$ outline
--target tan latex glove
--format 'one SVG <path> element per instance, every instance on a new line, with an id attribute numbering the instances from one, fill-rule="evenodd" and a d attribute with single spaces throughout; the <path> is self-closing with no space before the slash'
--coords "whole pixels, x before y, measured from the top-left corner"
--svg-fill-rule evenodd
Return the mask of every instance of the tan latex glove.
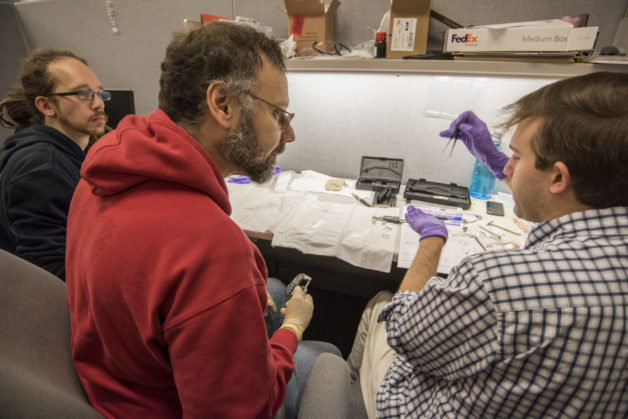
<path id="1" fill-rule="evenodd" d="M 294 332 L 300 342 L 301 341 L 303 333 L 307 327 L 313 315 L 313 300 L 310 294 L 303 294 L 301 287 L 296 286 L 293 291 L 292 296 L 286 303 L 286 307 L 281 309 L 281 311 L 284 316 L 284 320 L 280 328 L 281 329 L 287 328 Z"/>
<path id="2" fill-rule="evenodd" d="M 271 312 L 277 312 L 278 310 L 276 304 L 269 293 L 267 291 L 267 304 L 266 309 L 264 313 L 264 317 L 265 316 L 269 315 Z"/>

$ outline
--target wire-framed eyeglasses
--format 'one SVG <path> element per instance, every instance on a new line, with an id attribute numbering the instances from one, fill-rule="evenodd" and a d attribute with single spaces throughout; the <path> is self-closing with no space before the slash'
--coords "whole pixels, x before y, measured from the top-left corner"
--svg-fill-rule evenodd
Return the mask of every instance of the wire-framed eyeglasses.
<path id="1" fill-rule="evenodd" d="M 343 49 L 347 51 L 347 53 L 352 53 L 351 49 L 344 44 L 340 43 L 336 44 L 336 42 L 332 41 L 320 41 L 312 43 L 312 49 L 320 54 L 329 55 L 342 55 Z"/>
<path id="2" fill-rule="evenodd" d="M 278 115 L 276 116 L 280 129 L 285 130 L 289 126 L 295 115 L 294 113 L 289 112 L 282 108 L 259 97 L 252 93 L 248 91 L 244 91 L 245 94 L 247 94 L 253 98 L 262 102 L 274 108 Z"/>
<path id="3" fill-rule="evenodd" d="M 98 91 L 100 92 L 89 90 L 80 90 L 76 91 L 66 92 L 52 93 L 47 96 L 69 96 L 76 95 L 80 100 L 87 101 L 93 101 L 95 95 L 97 95 L 101 100 L 105 102 L 111 100 L 111 92 L 107 91 Z"/>

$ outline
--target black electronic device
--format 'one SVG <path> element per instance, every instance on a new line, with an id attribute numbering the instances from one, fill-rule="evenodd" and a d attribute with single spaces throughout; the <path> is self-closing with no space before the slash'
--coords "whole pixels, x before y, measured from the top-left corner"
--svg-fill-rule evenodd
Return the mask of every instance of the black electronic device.
<path id="1" fill-rule="evenodd" d="M 360 174 L 356 184 L 356 189 L 363 190 L 370 190 L 375 192 L 374 205 L 381 205 L 396 206 L 396 196 L 400 189 L 404 163 L 402 159 L 363 156 L 361 161 Z"/>
<path id="2" fill-rule="evenodd" d="M 303 294 L 306 294 L 309 284 L 311 281 L 311 277 L 303 273 L 299 273 L 301 274 L 296 275 L 291 282 L 287 285 L 286 290 L 286 295 L 287 299 L 291 298 L 293 291 L 296 286 L 300 286 L 302 288 Z"/>
<path id="3" fill-rule="evenodd" d="M 107 89 L 107 91 L 111 92 L 111 99 L 105 103 L 105 112 L 108 116 L 107 121 L 108 126 L 115 129 L 122 118 L 127 115 L 131 114 L 135 114 L 135 106 L 133 90 L 111 89 Z"/>
<path id="4" fill-rule="evenodd" d="M 407 200 L 415 200 L 435 203 L 443 205 L 459 207 L 465 209 L 469 209 L 471 205 L 469 191 L 467 187 L 459 186 L 454 183 L 449 184 L 427 181 L 424 179 L 409 179 L 404 192 L 404 197 Z"/>
<path id="5" fill-rule="evenodd" d="M 498 202 L 492 201 L 487 201 L 486 204 L 486 210 L 487 214 L 492 215 L 500 216 L 504 216 L 504 209 L 503 204 Z"/>

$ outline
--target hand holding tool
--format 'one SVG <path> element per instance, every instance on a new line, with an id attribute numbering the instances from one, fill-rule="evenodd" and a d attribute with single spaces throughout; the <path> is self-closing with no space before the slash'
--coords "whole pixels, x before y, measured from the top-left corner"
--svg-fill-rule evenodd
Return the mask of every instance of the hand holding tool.
<path id="1" fill-rule="evenodd" d="M 443 220 L 424 212 L 420 209 L 410 205 L 407 207 L 407 211 L 405 218 L 413 230 L 420 234 L 421 239 L 432 236 L 440 236 L 446 241 L 448 237 L 448 233 Z"/>
<path id="2" fill-rule="evenodd" d="M 290 329 L 297 337 L 299 341 L 301 341 L 303 333 L 307 327 L 312 317 L 313 311 L 313 300 L 310 294 L 305 294 L 301 287 L 298 286 L 293 289 L 292 297 L 286 302 L 286 307 L 281 309 L 285 319 L 279 329 Z"/>
<path id="3" fill-rule="evenodd" d="M 471 111 L 467 111 L 459 115 L 459 116 L 450 126 L 447 130 L 440 132 L 440 137 L 451 138 L 455 137 L 460 139 L 473 156 L 482 162 L 500 181 L 506 177 L 503 171 L 509 159 L 506 155 L 497 148 L 493 142 L 489 131 L 485 123 L 481 120 Z"/>
<path id="4" fill-rule="evenodd" d="M 453 139 L 453 143 L 449 152 L 449 157 L 451 157 L 457 141 L 460 134 L 458 127 L 455 127 L 453 134 L 450 136 L 443 150 L 443 152 L 445 152 L 449 146 Z M 442 132 L 441 135 L 442 137 Z"/>

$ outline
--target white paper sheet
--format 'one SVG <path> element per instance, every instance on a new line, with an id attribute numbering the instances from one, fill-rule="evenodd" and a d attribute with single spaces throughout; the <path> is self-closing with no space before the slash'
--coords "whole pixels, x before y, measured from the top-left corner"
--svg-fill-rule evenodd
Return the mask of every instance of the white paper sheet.
<path id="1" fill-rule="evenodd" d="M 282 220 L 274 227 L 272 245 L 294 248 L 304 253 L 336 257 L 356 266 L 390 273 L 399 224 L 372 222 L 372 216 L 399 215 L 399 208 L 368 208 L 356 202 L 348 201 L 344 203 L 331 202 L 313 194 L 307 194 L 298 206 L 293 207 L 290 213 L 283 214 Z"/>
<path id="2" fill-rule="evenodd" d="M 483 250 L 481 246 L 474 237 L 468 236 L 463 234 L 461 222 L 463 214 L 462 209 L 440 209 L 432 207 L 418 207 L 424 211 L 440 217 L 447 218 L 445 222 L 448 232 L 449 237 L 442 251 L 437 271 L 440 273 L 447 274 L 451 268 L 459 263 L 466 256 Z M 400 268 L 408 268 L 412 262 L 419 247 L 419 240 L 420 236 L 405 222 L 401 227 L 399 250 L 397 265 Z M 403 213 L 407 213 L 407 206 L 404 206 Z"/>

